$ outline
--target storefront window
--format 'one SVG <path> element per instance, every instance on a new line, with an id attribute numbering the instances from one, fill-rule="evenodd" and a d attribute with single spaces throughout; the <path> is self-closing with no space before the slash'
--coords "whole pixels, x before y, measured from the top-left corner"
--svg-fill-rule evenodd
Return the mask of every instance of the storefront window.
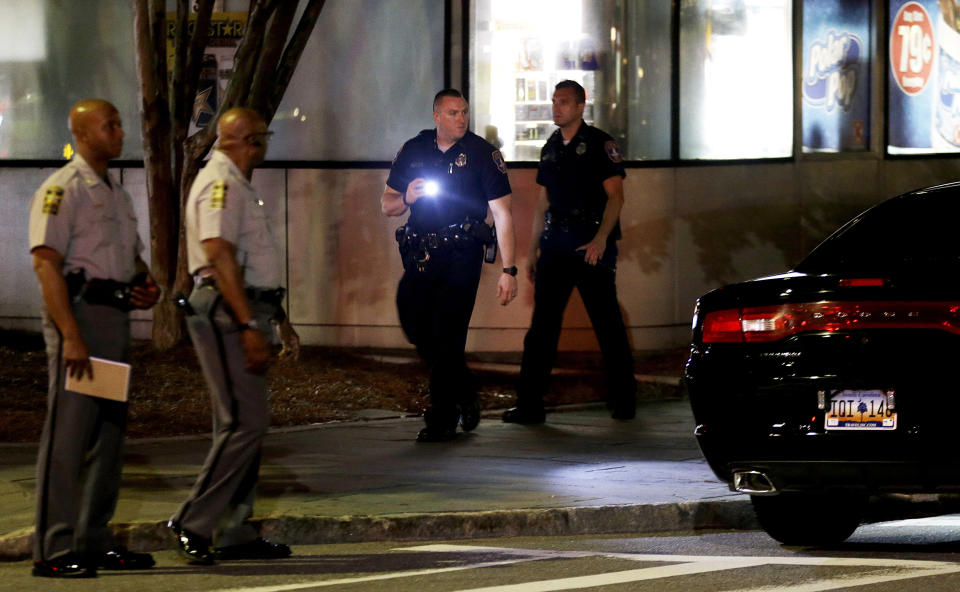
<path id="1" fill-rule="evenodd" d="M 507 160 L 536 161 L 547 137 L 554 131 L 551 103 L 555 83 L 569 78 L 582 84 L 588 93 L 584 119 L 618 138 L 628 160 L 669 158 L 670 62 L 670 4 L 657 0 L 588 2 L 584 0 L 479 0 L 473 3 L 471 49 L 471 107 L 474 131 L 500 147 Z"/>
<path id="2" fill-rule="evenodd" d="M 960 0 L 890 0 L 889 5 L 889 48 L 888 89 L 889 95 L 888 134 L 889 140 L 888 151 L 893 154 L 908 154 L 954 152 L 960 150 Z"/>
<path id="3" fill-rule="evenodd" d="M 72 140 L 67 125 L 67 115 L 71 106 L 79 100 L 92 97 L 106 98 L 116 105 L 125 122 L 128 135 L 122 158 L 140 158 L 137 78 L 134 59 L 131 3 L 75 2 L 0 0 L 0 78 L 0 158 L 23 159 L 60 159 L 71 153 L 67 146 Z"/>
<path id="4" fill-rule="evenodd" d="M 793 112 L 792 4 L 790 0 L 682 0 L 680 22 L 680 156 L 684 159 L 731 159 L 788 157 L 792 154 Z"/>
<path id="5" fill-rule="evenodd" d="M 271 126 L 276 132 L 267 157 L 272 160 L 390 161 L 404 142 L 423 129 L 433 127 L 432 105 L 434 94 L 444 87 L 444 0 L 404 0 L 400 3 L 380 0 L 352 0 L 326 3 Z"/>
<path id="6" fill-rule="evenodd" d="M 432 96 L 444 85 L 444 0 L 407 0 L 387 3 L 380 0 L 353 0 L 326 4 L 270 128 L 277 132 L 270 146 L 269 160 L 389 161 L 404 141 L 431 125 Z M 83 98 L 102 97 L 116 104 L 124 121 L 127 135 L 121 159 L 142 159 L 139 111 L 140 103 L 135 54 L 132 3 L 0 0 L 0 114 L 0 159 L 66 159 L 71 153 L 67 114 L 72 105 Z M 233 49 L 217 39 L 204 59 L 208 103 L 199 102 L 195 115 L 208 120 L 216 108 L 214 81 L 230 74 Z M 229 0 L 221 5 L 225 12 L 247 11 L 248 0 Z M 175 4 L 168 1 L 167 10 L 175 10 Z"/>
<path id="7" fill-rule="evenodd" d="M 807 0 L 803 5 L 803 51 L 801 76 L 803 152 L 862 151 L 868 149 L 870 94 L 870 0 Z"/>

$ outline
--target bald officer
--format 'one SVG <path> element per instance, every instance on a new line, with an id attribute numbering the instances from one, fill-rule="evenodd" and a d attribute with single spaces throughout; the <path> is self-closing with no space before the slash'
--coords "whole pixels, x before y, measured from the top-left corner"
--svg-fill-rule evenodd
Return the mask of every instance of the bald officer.
<path id="1" fill-rule="evenodd" d="M 269 424 L 266 377 L 271 320 L 282 317 L 279 250 L 269 228 L 263 204 L 250 182 L 253 169 L 264 161 L 270 133 L 258 112 L 236 107 L 225 112 L 218 123 L 218 146 L 192 185 L 187 202 L 185 218 L 189 270 L 195 276 L 187 325 L 211 394 L 214 429 L 214 441 L 190 496 L 168 523 L 177 538 L 181 553 L 193 564 L 212 564 L 217 559 L 266 559 L 290 556 L 290 547 L 265 541 L 247 521 L 251 515 L 259 469 L 261 444 Z"/>
<path id="2" fill-rule="evenodd" d="M 90 356 L 125 362 L 129 359 L 130 327 L 129 310 L 150 308 L 160 295 L 139 255 L 143 247 L 137 232 L 137 222 L 130 196 L 108 172 L 108 161 L 121 155 L 124 135 L 121 119 L 115 107 L 107 101 L 94 99 L 78 102 L 70 112 L 69 124 L 76 143 L 77 156 L 43 183 L 31 202 L 29 238 L 34 269 L 40 283 L 44 304 L 42 317 L 49 372 L 48 411 L 40 444 L 37 468 L 37 508 L 33 575 L 44 577 L 94 577 L 99 569 L 143 569 L 155 564 L 150 555 L 131 552 L 116 545 L 107 525 L 115 509 L 119 489 L 127 403 L 81 394 L 65 389 L 66 373 L 85 381 L 93 377 Z"/>

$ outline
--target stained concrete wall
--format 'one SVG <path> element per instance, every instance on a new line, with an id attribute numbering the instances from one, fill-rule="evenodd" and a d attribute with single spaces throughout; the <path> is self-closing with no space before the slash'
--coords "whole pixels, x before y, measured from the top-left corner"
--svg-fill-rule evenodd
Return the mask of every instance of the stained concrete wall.
<path id="1" fill-rule="evenodd" d="M 947 159 L 897 160 L 819 158 L 792 163 L 754 164 L 628 169 L 618 281 L 621 306 L 636 350 L 679 346 L 687 341 L 693 304 L 700 294 L 726 283 L 786 270 L 841 223 L 873 204 L 907 190 L 956 179 L 956 162 Z M 289 290 L 289 315 L 305 343 L 351 346 L 407 347 L 398 324 L 394 298 L 401 270 L 393 234 L 402 219 L 380 216 L 378 203 L 388 171 L 364 169 L 260 169 L 253 180 L 263 196 L 284 256 L 284 280 Z M 27 209 L 32 192 L 52 170 L 1 168 L 0 177 L 0 328 L 39 328 L 39 292 L 30 265 L 27 243 Z M 532 309 L 533 286 L 521 276 L 519 300 L 504 308 L 494 301 L 500 265 L 485 265 L 468 344 L 470 351 L 519 351 Z M 513 169 L 510 173 L 520 256 L 528 250 L 532 213 L 538 190 L 533 169 Z M 566 315 L 561 347 L 568 350 L 596 348 L 588 317 L 575 294 Z M 136 204 L 141 234 L 149 244 L 144 174 L 140 168 L 119 171 Z M 149 335 L 150 313 L 136 313 L 135 333 L 142 337 Z"/>

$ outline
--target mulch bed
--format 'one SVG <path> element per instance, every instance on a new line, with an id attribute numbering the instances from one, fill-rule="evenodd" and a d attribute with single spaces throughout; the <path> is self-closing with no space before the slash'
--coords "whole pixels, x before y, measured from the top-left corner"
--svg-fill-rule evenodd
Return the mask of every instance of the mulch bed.
<path id="1" fill-rule="evenodd" d="M 412 352 L 302 346 L 299 361 L 274 363 L 269 372 L 272 426 L 291 426 L 358 418 L 363 410 L 385 410 L 405 414 L 419 414 L 427 405 L 428 382 L 424 366 L 420 362 L 402 363 L 379 361 L 373 357 L 394 354 L 408 359 Z M 185 343 L 165 352 L 157 352 L 149 342 L 135 342 L 132 353 L 133 371 L 127 434 L 130 438 L 209 433 L 211 426 L 207 389 L 191 346 Z M 29 442 L 38 440 L 46 410 L 47 374 L 43 342 L 40 334 L 0 330 L 0 438 L 0 442 Z M 547 405 L 593 402 L 603 400 L 599 355 L 591 353 L 562 354 L 557 365 L 577 371 L 553 376 Z M 504 372 L 477 370 L 475 374 L 482 409 L 498 409 L 512 406 L 515 394 L 515 375 Z M 637 373 L 680 375 L 684 356 L 683 350 L 637 355 Z M 679 388 L 661 385 L 643 385 L 642 398 L 680 397 Z M 518 354 L 493 354 L 470 357 L 471 361 L 517 362 Z"/>

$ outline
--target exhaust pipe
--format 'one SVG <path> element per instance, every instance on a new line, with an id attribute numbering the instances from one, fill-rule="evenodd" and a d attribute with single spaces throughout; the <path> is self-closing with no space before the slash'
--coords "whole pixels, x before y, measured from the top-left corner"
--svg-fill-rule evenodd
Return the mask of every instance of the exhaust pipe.
<path id="1" fill-rule="evenodd" d="M 766 474 L 758 471 L 736 471 L 733 476 L 734 477 L 732 489 L 738 492 L 753 495 L 774 495 L 780 493 Z"/>

